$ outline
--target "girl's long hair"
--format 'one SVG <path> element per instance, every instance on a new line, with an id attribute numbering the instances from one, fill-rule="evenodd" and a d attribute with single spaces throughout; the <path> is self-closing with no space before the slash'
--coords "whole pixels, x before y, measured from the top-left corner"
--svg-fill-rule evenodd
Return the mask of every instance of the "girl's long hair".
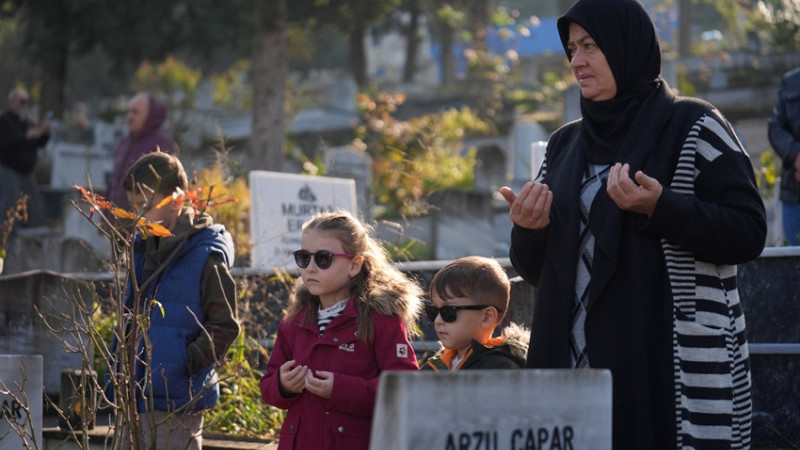
<path id="1" fill-rule="evenodd" d="M 408 278 L 392 264 L 386 250 L 369 235 L 372 229 L 346 212 L 327 212 L 313 216 L 303 226 L 303 233 L 312 230 L 325 233 L 341 241 L 344 252 L 363 256 L 362 270 L 349 281 L 349 292 L 355 299 L 358 312 L 357 326 L 359 338 L 367 342 L 372 341 L 375 332 L 372 320 L 373 311 L 389 316 L 396 315 L 403 319 L 409 338 L 421 333 L 416 323 L 423 305 L 422 301 L 423 291 L 417 282 Z M 295 281 L 295 288 L 285 313 L 286 320 L 290 320 L 306 308 L 304 319 L 310 323 L 316 322 L 318 309 L 320 305 L 319 297 L 311 294 L 300 278 Z"/>

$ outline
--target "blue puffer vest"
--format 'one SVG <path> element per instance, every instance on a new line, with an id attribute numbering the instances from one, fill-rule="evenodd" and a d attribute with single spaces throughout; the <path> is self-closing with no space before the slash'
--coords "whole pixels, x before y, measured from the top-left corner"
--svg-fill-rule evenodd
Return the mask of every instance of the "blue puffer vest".
<path id="1" fill-rule="evenodd" d="M 151 366 L 152 370 L 152 391 L 148 386 L 146 398 L 153 401 L 152 409 L 160 411 L 172 411 L 194 401 L 189 411 L 200 411 L 214 406 L 219 399 L 219 385 L 214 363 L 194 373 L 189 373 L 187 366 L 187 347 L 202 332 L 199 323 L 206 321 L 201 307 L 200 288 L 203 269 L 211 252 L 219 254 L 230 268 L 233 258 L 233 245 L 232 238 L 222 225 L 213 225 L 188 237 L 179 254 L 159 276 L 149 289 L 145 299 L 156 299 L 161 304 L 152 307 L 148 335 L 152 348 Z M 134 261 L 137 277 L 141 277 L 145 258 L 144 251 L 134 251 Z M 144 364 L 138 364 L 136 378 L 140 382 L 144 380 Z M 138 402 L 138 411 L 146 411 L 152 408 L 140 398 Z M 131 302 L 129 286 L 126 298 L 126 306 Z M 136 249 L 144 247 L 137 236 Z"/>

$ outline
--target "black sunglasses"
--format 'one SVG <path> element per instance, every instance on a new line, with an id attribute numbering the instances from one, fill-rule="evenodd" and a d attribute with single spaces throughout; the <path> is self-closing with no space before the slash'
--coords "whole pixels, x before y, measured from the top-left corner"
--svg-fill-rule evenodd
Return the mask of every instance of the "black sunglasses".
<path id="1" fill-rule="evenodd" d="M 453 306 L 449 305 L 438 308 L 431 304 L 425 304 L 425 313 L 428 319 L 433 322 L 439 314 L 445 322 L 450 323 L 457 321 L 457 312 L 460 310 L 480 310 L 494 306 L 488 305 L 469 305 Z"/>
<path id="2" fill-rule="evenodd" d="M 340 257 L 353 258 L 357 255 L 342 253 L 335 253 L 325 250 L 320 250 L 314 253 L 309 252 L 306 250 L 298 250 L 293 253 L 297 265 L 302 269 L 304 269 L 308 267 L 311 261 L 312 257 L 317 267 L 324 270 L 330 267 L 333 261 L 334 257 Z"/>

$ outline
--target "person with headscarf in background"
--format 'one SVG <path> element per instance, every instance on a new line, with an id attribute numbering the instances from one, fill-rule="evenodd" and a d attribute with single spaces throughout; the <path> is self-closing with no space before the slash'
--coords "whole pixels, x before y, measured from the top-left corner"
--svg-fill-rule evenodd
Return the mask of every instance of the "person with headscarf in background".
<path id="1" fill-rule="evenodd" d="M 107 198 L 117 206 L 124 209 L 131 209 L 123 184 L 124 178 L 128 170 L 141 156 L 154 151 L 161 151 L 179 157 L 179 149 L 176 143 L 162 132 L 161 128 L 167 117 L 167 106 L 159 99 L 150 93 L 142 92 L 137 94 L 129 100 L 126 118 L 129 132 L 118 144 L 115 150 L 113 169 L 107 181 Z"/>
<path id="2" fill-rule="evenodd" d="M 513 224 L 509 257 L 520 275 L 537 288 L 527 366 L 533 368 L 607 368 L 613 379 L 613 443 L 614 449 L 749 448 L 752 410 L 745 321 L 736 286 L 736 265 L 757 258 L 764 247 L 767 230 L 765 212 L 749 157 L 727 120 L 711 105 L 701 100 L 678 97 L 661 77 L 661 51 L 654 24 L 644 7 L 637 0 L 579 0 L 557 22 L 559 35 L 581 93 L 580 104 L 582 118 L 561 127 L 549 139 L 544 162 L 535 180 L 525 184 L 517 194 L 505 186 L 500 191 L 509 204 Z"/>

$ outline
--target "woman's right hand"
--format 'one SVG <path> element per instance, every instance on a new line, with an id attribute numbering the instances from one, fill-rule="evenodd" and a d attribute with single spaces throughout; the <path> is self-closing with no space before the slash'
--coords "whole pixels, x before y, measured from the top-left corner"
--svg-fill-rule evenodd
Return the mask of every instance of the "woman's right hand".
<path id="1" fill-rule="evenodd" d="M 288 393 L 297 394 L 302 393 L 305 388 L 305 377 L 309 367 L 300 365 L 295 366 L 295 360 L 289 360 L 281 365 L 279 371 L 279 380 L 283 389 Z"/>
<path id="2" fill-rule="evenodd" d="M 553 195 L 546 184 L 532 182 L 527 182 L 522 188 L 517 196 L 512 189 L 507 187 L 501 187 L 499 191 L 508 203 L 510 207 L 509 216 L 513 223 L 518 226 L 532 230 L 540 230 L 544 229 L 549 225 L 550 219 L 549 215 L 552 204 Z"/>

